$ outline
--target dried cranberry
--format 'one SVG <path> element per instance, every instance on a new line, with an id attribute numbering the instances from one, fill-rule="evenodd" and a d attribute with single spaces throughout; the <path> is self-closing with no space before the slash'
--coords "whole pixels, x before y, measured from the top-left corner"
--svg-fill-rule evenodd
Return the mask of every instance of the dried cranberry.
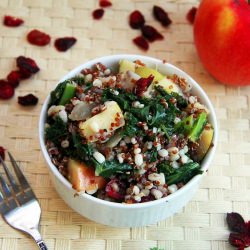
<path id="1" fill-rule="evenodd" d="M 148 41 L 152 42 L 156 40 L 161 40 L 165 38 L 153 27 L 149 25 L 146 25 L 141 28 L 141 30 L 143 35 Z"/>
<path id="2" fill-rule="evenodd" d="M 194 22 L 197 10 L 197 8 L 196 7 L 192 7 L 188 12 L 186 16 L 186 18 L 192 25 Z"/>
<path id="3" fill-rule="evenodd" d="M 32 75 L 33 74 L 28 71 L 24 69 L 20 69 L 18 72 L 20 75 L 21 80 L 29 79 Z"/>
<path id="4" fill-rule="evenodd" d="M 240 214 L 236 213 L 228 213 L 226 219 L 229 228 L 233 233 L 230 234 L 229 239 L 229 243 L 234 246 L 238 247 L 238 249 L 243 249 L 250 246 L 250 222 L 245 222 L 243 218 Z"/>
<path id="5" fill-rule="evenodd" d="M 250 236 L 250 221 L 249 221 L 245 223 L 246 225 L 247 231 Z"/>
<path id="6" fill-rule="evenodd" d="M 107 183 L 105 190 L 106 194 L 110 197 L 116 200 L 120 200 L 124 199 L 125 193 L 126 188 L 124 183 L 117 179 L 113 179 Z"/>
<path id="7" fill-rule="evenodd" d="M 146 91 L 148 87 L 152 82 L 154 78 L 154 77 L 155 76 L 151 75 L 147 78 L 141 78 L 136 81 L 135 86 L 135 94 L 138 96 L 142 96 L 142 94 Z"/>
<path id="8" fill-rule="evenodd" d="M 110 1 L 106 0 L 100 0 L 99 2 L 99 6 L 105 8 L 105 7 L 109 7 L 113 5 L 112 4 Z"/>
<path id="9" fill-rule="evenodd" d="M 168 14 L 165 10 L 158 6 L 154 6 L 153 9 L 153 14 L 156 19 L 157 20 L 164 26 L 166 27 L 170 25 L 172 22 L 168 15 Z"/>
<path id="10" fill-rule="evenodd" d="M 31 74 L 37 73 L 40 70 L 36 63 L 33 59 L 27 57 L 21 56 L 19 56 L 16 61 L 17 65 L 18 68 L 22 71 L 27 73 L 27 72 Z"/>
<path id="11" fill-rule="evenodd" d="M 0 80 L 0 99 L 10 99 L 14 94 L 14 89 L 12 85 L 8 82 L 5 80 Z"/>
<path id="12" fill-rule="evenodd" d="M 64 38 L 60 38 L 56 39 L 54 45 L 58 51 L 63 52 L 67 51 L 70 48 L 76 43 L 77 39 L 73 37 L 62 37 Z"/>
<path id="13" fill-rule="evenodd" d="M 250 245 L 250 239 L 249 235 L 243 234 L 234 233 L 230 233 L 229 239 L 229 243 L 234 246 L 237 247 L 244 249 L 244 247 L 249 247 Z"/>
<path id="14" fill-rule="evenodd" d="M 31 44 L 39 46 L 45 46 L 50 43 L 51 38 L 50 37 L 49 35 L 36 29 L 35 29 L 33 30 L 32 30 L 28 33 L 27 38 L 28 42 Z"/>
<path id="15" fill-rule="evenodd" d="M 95 10 L 92 12 L 92 14 L 93 18 L 97 20 L 101 19 L 103 17 L 104 13 L 104 9 L 100 8 Z"/>
<path id="16" fill-rule="evenodd" d="M 226 221 L 227 221 L 228 226 L 230 230 L 230 231 L 238 233 L 246 233 L 247 231 L 247 227 L 243 218 L 240 214 L 232 212 L 233 213 L 227 213 Z"/>
<path id="17" fill-rule="evenodd" d="M 131 28 L 135 29 L 139 29 L 142 28 L 145 23 L 145 21 L 144 17 L 140 11 L 136 10 L 132 12 L 129 17 L 129 23 L 131 27 Z"/>
<path id="18" fill-rule="evenodd" d="M 12 71 L 8 74 L 7 79 L 8 81 L 14 88 L 18 86 L 21 79 L 21 75 L 20 75 L 19 71 Z"/>
<path id="19" fill-rule="evenodd" d="M 32 94 L 29 94 L 25 96 L 19 96 L 18 99 L 18 103 L 23 106 L 32 106 L 37 104 L 38 102 L 38 98 Z"/>
<path id="20" fill-rule="evenodd" d="M 17 27 L 23 24 L 25 22 L 20 18 L 19 18 L 11 16 L 6 15 L 5 17 L 4 15 L 4 19 L 3 22 L 5 26 L 12 27 Z"/>
<path id="21" fill-rule="evenodd" d="M 3 160 L 5 159 L 5 150 L 1 145 L 0 147 L 0 155 Z"/>
<path id="22" fill-rule="evenodd" d="M 137 37 L 133 39 L 134 44 L 138 46 L 140 48 L 146 51 L 149 49 L 149 45 L 147 41 L 146 41 L 144 37 L 140 36 Z"/>

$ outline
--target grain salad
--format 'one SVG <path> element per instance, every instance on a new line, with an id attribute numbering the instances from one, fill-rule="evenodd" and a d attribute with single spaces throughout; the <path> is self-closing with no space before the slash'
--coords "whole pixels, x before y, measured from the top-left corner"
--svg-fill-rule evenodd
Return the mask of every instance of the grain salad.
<path id="1" fill-rule="evenodd" d="M 85 192 L 98 198 L 110 201 L 131 204 L 151 201 L 163 198 L 175 192 L 195 176 L 202 173 L 200 163 L 212 145 L 214 129 L 209 122 L 209 110 L 201 102 L 198 97 L 192 94 L 192 89 L 186 80 L 176 75 L 164 75 L 155 69 L 149 67 L 139 60 L 133 61 L 121 60 L 116 70 L 107 67 L 101 63 L 97 63 L 91 68 L 82 69 L 80 74 L 58 84 L 55 90 L 51 91 L 45 127 L 45 138 L 47 150 L 52 161 L 56 166 L 61 174 L 71 182 L 73 188 L 78 192 Z"/>

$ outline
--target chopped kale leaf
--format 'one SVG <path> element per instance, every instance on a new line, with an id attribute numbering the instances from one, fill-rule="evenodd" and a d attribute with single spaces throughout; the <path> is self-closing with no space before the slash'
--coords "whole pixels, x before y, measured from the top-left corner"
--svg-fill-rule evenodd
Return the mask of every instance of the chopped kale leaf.
<path id="1" fill-rule="evenodd" d="M 94 159 L 93 158 L 93 162 L 95 166 L 95 173 L 98 177 L 99 175 L 105 178 L 107 178 L 114 174 L 120 173 L 124 173 L 125 172 L 133 169 L 134 168 L 130 165 L 126 163 L 124 163 L 122 164 L 115 160 L 109 161 L 105 161 L 104 163 L 100 163 Z"/>
<path id="2" fill-rule="evenodd" d="M 149 153 L 148 151 L 148 156 L 150 164 L 152 162 L 155 162 L 157 159 L 158 153 L 156 148 L 153 148 Z"/>
<path id="3" fill-rule="evenodd" d="M 82 139 L 80 135 L 74 133 L 73 135 L 72 133 L 72 138 L 74 149 L 72 153 L 71 157 L 77 159 L 84 161 L 87 161 L 91 159 L 94 151 L 93 148 L 94 147 L 90 144 L 86 144 L 82 143 Z"/>
<path id="4" fill-rule="evenodd" d="M 68 136 L 67 124 L 59 117 L 56 117 L 54 121 L 49 127 L 45 129 L 46 139 L 51 142 L 53 142 L 56 146 L 60 146 L 61 144 L 61 140 Z"/>
<path id="5" fill-rule="evenodd" d="M 165 163 L 161 163 L 158 167 L 158 171 L 164 173 L 166 182 L 169 185 L 181 182 L 187 183 L 190 179 L 199 174 L 202 174 L 203 172 L 202 170 L 201 172 L 200 166 L 198 163 L 194 162 L 190 162 L 183 165 L 180 168 L 176 169 L 172 168 L 167 162 Z"/>
<path id="6" fill-rule="evenodd" d="M 136 96 L 133 94 L 124 90 L 119 89 L 115 90 L 119 92 L 119 93 L 117 96 L 112 89 L 108 88 L 107 88 L 103 90 L 102 99 L 103 102 L 107 101 L 112 100 L 117 102 L 121 109 L 125 111 L 130 110 L 131 106 L 132 107 L 131 103 L 135 100 L 136 100 Z"/>
<path id="7" fill-rule="evenodd" d="M 71 81 L 67 80 L 57 85 L 57 87 L 51 92 L 50 96 L 50 100 L 49 107 L 53 105 L 58 105 L 59 102 L 64 92 L 65 86 L 66 88 L 67 83 L 71 83 L 69 82 Z"/>
<path id="8" fill-rule="evenodd" d="M 71 80 L 77 84 L 81 86 L 84 84 L 85 80 L 84 81 L 84 76 L 78 75 L 74 77 L 71 79 Z"/>
<path id="9" fill-rule="evenodd" d="M 127 136 L 132 137 L 136 135 L 143 135 L 143 131 L 137 126 L 137 124 L 139 121 L 139 119 L 135 117 L 132 113 L 127 112 L 124 114 L 125 118 L 125 122 L 126 120 L 125 126 L 121 129 L 120 133 L 122 137 L 123 137 Z"/>

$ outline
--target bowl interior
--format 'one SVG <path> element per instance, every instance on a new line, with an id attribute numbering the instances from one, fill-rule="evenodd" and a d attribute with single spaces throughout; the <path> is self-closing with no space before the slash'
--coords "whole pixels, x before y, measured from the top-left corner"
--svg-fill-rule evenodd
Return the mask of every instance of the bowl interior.
<path id="1" fill-rule="evenodd" d="M 216 117 L 214 108 L 211 102 L 206 94 L 199 84 L 194 80 L 186 73 L 173 65 L 166 63 L 158 59 L 153 58 L 139 55 L 115 55 L 111 56 L 107 56 L 100 58 L 98 58 L 83 64 L 76 68 L 71 71 L 61 79 L 58 83 L 68 79 L 80 73 L 82 69 L 92 67 L 95 63 L 100 62 L 114 70 L 118 69 L 118 64 L 121 59 L 133 60 L 140 60 L 144 63 L 149 67 L 155 68 L 163 74 L 170 75 L 176 74 L 180 77 L 185 78 L 192 87 L 192 93 L 200 98 L 202 103 L 207 106 L 210 111 L 209 117 L 209 121 L 214 128 L 213 147 L 209 151 L 201 163 L 201 167 L 204 172 L 207 170 L 212 160 L 216 150 L 218 137 L 218 129 Z M 69 189 L 73 190 L 71 183 L 61 175 L 55 165 L 52 163 L 47 151 L 45 144 L 44 135 L 44 130 L 47 114 L 47 110 L 50 99 L 50 95 L 49 94 L 43 105 L 40 116 L 39 127 L 39 135 L 40 145 L 42 152 L 49 167 L 53 174 L 61 182 Z M 188 189 L 192 185 L 196 184 L 200 179 L 203 175 L 198 175 L 194 177 L 180 189 L 174 193 L 164 198 L 144 203 L 133 204 L 133 206 L 129 206 L 125 204 L 112 202 L 99 199 L 85 193 L 79 195 L 92 200 L 95 202 L 104 204 L 115 207 L 121 207 L 119 206 L 130 208 L 150 206 L 155 204 L 164 202 L 169 201 L 176 198 Z"/>

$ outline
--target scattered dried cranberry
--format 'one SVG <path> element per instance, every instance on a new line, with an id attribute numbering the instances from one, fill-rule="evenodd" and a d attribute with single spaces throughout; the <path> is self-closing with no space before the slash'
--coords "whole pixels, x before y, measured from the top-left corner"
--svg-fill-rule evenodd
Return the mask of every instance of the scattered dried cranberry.
<path id="1" fill-rule="evenodd" d="M 230 233 L 229 239 L 229 243 L 234 246 L 239 248 L 240 249 L 244 249 L 245 247 L 249 247 L 250 245 L 250 239 L 249 235 L 243 234 L 234 233 Z"/>
<path id="2" fill-rule="evenodd" d="M 18 86 L 21 79 L 21 76 L 19 71 L 12 71 L 8 74 L 7 78 L 8 82 L 15 88 Z"/>
<path id="3" fill-rule="evenodd" d="M 0 155 L 3 160 L 5 159 L 5 149 L 4 148 L 0 146 Z"/>
<path id="4" fill-rule="evenodd" d="M 21 56 L 19 56 L 16 61 L 17 65 L 18 68 L 25 74 L 29 73 L 32 74 L 36 73 L 40 70 L 36 63 L 33 59 L 27 57 Z"/>
<path id="5" fill-rule="evenodd" d="M 234 213 L 228 213 L 226 219 L 229 228 L 232 233 L 230 233 L 229 238 L 229 243 L 234 246 L 239 248 L 238 249 L 238 250 L 242 250 L 250 246 L 250 220 L 249 222 L 245 222 L 243 218 L 240 214 L 236 213 L 232 212 Z"/>
<path id="6" fill-rule="evenodd" d="M 226 219 L 228 226 L 230 230 L 230 231 L 238 233 L 246 233 L 247 231 L 247 226 L 243 218 L 240 214 L 232 212 L 233 213 L 228 213 Z"/>
<path id="7" fill-rule="evenodd" d="M 188 12 L 186 16 L 186 18 L 192 25 L 194 22 L 197 10 L 197 8 L 196 7 L 192 7 Z"/>
<path id="8" fill-rule="evenodd" d="M 18 103 L 23 106 L 32 106 L 37 104 L 38 102 L 38 98 L 32 94 L 29 94 L 25 96 L 19 96 L 18 99 Z"/>
<path id="9" fill-rule="evenodd" d="M 138 96 L 142 96 L 142 94 L 146 91 L 148 87 L 152 82 L 154 78 L 154 77 L 155 76 L 151 75 L 147 78 L 141 78 L 136 81 L 135 86 L 135 94 Z"/>
<path id="10" fill-rule="evenodd" d="M 154 6 L 153 9 L 153 14 L 156 19 L 157 20 L 164 26 L 166 27 L 170 25 L 172 22 L 172 21 L 169 17 L 167 12 L 162 8 L 158 6 Z"/>
<path id="11" fill-rule="evenodd" d="M 129 17 L 129 23 L 131 27 L 131 28 L 135 29 L 139 29 L 142 28 L 145 23 L 145 21 L 144 17 L 140 11 L 136 10 L 132 12 Z"/>
<path id="12" fill-rule="evenodd" d="M 5 17 L 4 15 L 4 19 L 3 22 L 5 26 L 12 27 L 17 27 L 23 24 L 25 22 L 20 18 L 19 18 L 11 16 L 6 15 Z"/>
<path id="13" fill-rule="evenodd" d="M 105 8 L 105 7 L 109 7 L 113 5 L 112 4 L 110 1 L 106 0 L 100 0 L 99 2 L 99 6 Z"/>
<path id="14" fill-rule="evenodd" d="M 63 52 L 67 51 L 70 48 L 76 43 L 77 39 L 73 37 L 62 37 L 64 38 L 60 38 L 56 39 L 54 45 L 58 51 Z"/>
<path id="15" fill-rule="evenodd" d="M 29 79 L 32 75 L 33 74 L 28 71 L 24 69 L 20 69 L 18 72 L 20 75 L 21 80 Z"/>
<path id="16" fill-rule="evenodd" d="M 8 82 L 5 80 L 0 80 L 0 99 L 10 99 L 14 94 L 14 89 L 12 85 Z"/>
<path id="17" fill-rule="evenodd" d="M 155 28 L 149 25 L 146 25 L 141 28 L 141 30 L 143 35 L 148 41 L 153 42 L 156 40 L 163 40 L 164 38 Z"/>
<path id="18" fill-rule="evenodd" d="M 133 41 L 135 45 L 136 45 L 140 48 L 146 51 L 149 49 L 149 45 L 145 38 L 141 36 L 139 36 L 135 38 L 134 37 Z"/>
<path id="19" fill-rule="evenodd" d="M 124 183 L 117 179 L 113 179 L 107 183 L 105 190 L 106 194 L 110 197 L 116 200 L 120 200 L 124 199 L 125 193 L 126 188 Z"/>
<path id="20" fill-rule="evenodd" d="M 34 45 L 41 46 L 45 46 L 50 43 L 51 38 L 50 37 L 49 35 L 36 29 L 32 30 L 27 34 L 27 39 L 29 43 Z"/>
<path id="21" fill-rule="evenodd" d="M 101 19 L 103 17 L 104 13 L 104 9 L 100 8 L 95 10 L 92 12 L 92 14 L 93 18 L 97 20 Z"/>
<path id="22" fill-rule="evenodd" d="M 250 236 L 250 221 L 249 221 L 247 222 L 246 223 L 247 232 Z"/>

